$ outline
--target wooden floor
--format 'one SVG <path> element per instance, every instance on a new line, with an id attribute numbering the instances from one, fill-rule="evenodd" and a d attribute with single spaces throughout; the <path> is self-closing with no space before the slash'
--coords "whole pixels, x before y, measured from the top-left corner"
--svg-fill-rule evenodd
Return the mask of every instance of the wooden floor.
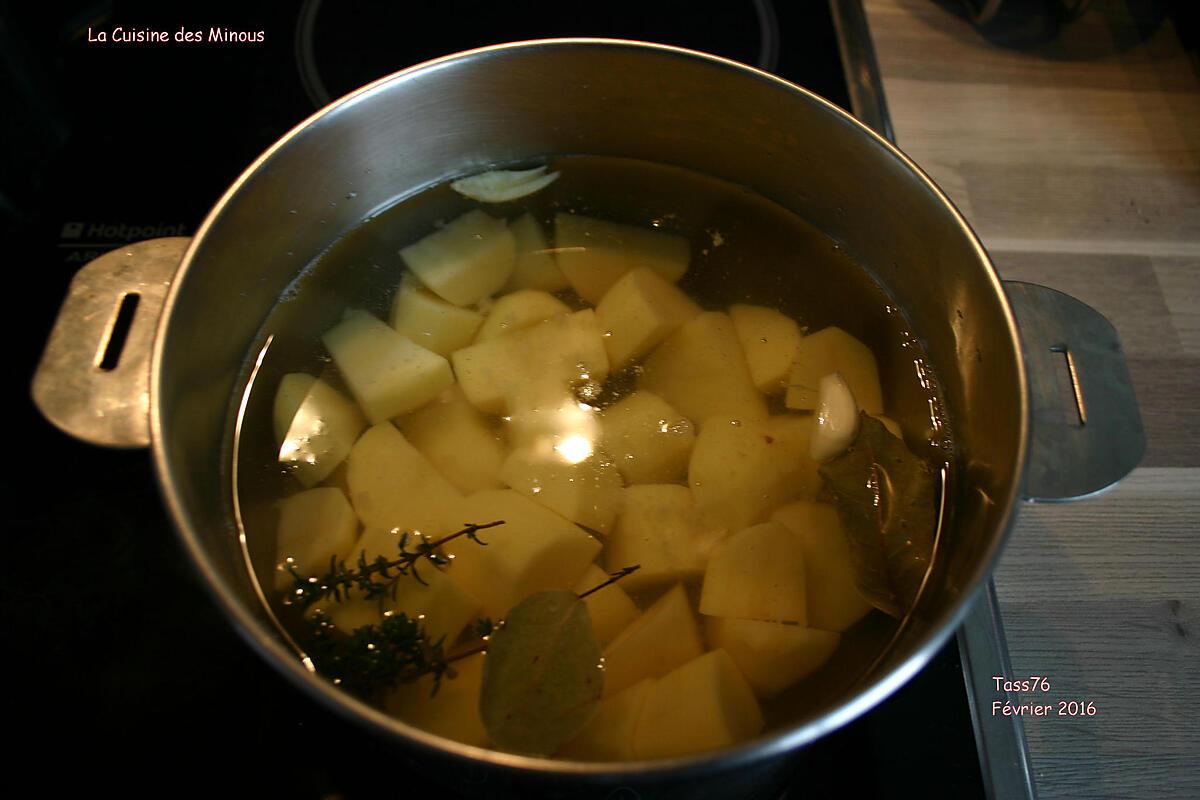
<path id="1" fill-rule="evenodd" d="M 1049 675 L 1052 699 L 1093 701 L 1098 713 L 1090 718 L 1031 718 L 1025 725 L 1041 797 L 1200 797 L 1200 80 L 1169 22 L 1142 33 L 1124 3 L 1100 1 L 1053 46 L 1031 54 L 986 43 L 967 23 L 931 0 L 864 0 L 898 142 L 947 191 L 978 232 L 1003 277 L 1039 282 L 1071 293 L 1109 316 L 1122 336 L 1148 437 L 1147 457 L 1130 478 L 1102 498 L 1074 504 L 1026 506 L 996 576 L 1015 674 Z"/>

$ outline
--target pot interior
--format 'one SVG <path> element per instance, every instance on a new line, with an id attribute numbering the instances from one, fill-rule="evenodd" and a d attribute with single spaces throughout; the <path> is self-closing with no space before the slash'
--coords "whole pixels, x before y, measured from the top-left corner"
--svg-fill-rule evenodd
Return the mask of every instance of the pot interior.
<path id="1" fill-rule="evenodd" d="M 872 274 L 903 309 L 937 377 L 957 449 L 943 529 L 932 578 L 892 647 L 856 689 L 768 737 L 769 744 L 731 755 L 726 764 L 804 742 L 870 708 L 926 662 L 961 617 L 967 600 L 989 571 L 1006 534 L 1024 456 L 1024 380 L 1014 328 L 993 269 L 964 223 L 936 188 L 904 158 L 834 107 L 777 79 L 710 57 L 667 48 L 624 43 L 576 41 L 502 46 L 433 62 L 369 86 L 304 123 L 255 163 L 212 211 L 175 280 L 158 339 L 152 382 L 155 455 L 165 493 L 185 541 L 212 588 L 249 640 L 280 668 L 323 698 L 419 743 L 517 765 L 534 762 L 445 743 L 374 713 L 307 673 L 276 631 L 248 575 L 233 516 L 229 419 L 264 321 L 304 268 L 367 217 L 450 175 L 566 154 L 620 157 L 683 168 L 744 186 L 809 222 Z"/>

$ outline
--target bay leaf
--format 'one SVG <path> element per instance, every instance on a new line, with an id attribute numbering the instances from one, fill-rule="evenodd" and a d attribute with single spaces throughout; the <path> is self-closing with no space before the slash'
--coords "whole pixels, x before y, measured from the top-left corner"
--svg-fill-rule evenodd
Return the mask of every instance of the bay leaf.
<path id="1" fill-rule="evenodd" d="M 861 412 L 859 433 L 845 452 L 822 465 L 819 472 L 835 499 L 847 537 L 858 589 L 873 606 L 894 617 L 901 618 L 912 608 L 932 558 L 937 518 L 937 479 L 932 467 L 909 451 L 902 440 L 888 432 L 879 420 Z"/>
<path id="2" fill-rule="evenodd" d="M 484 725 L 495 744 L 504 750 L 533 755 L 551 755 L 575 736 L 597 706 L 603 687 L 600 649 L 584 603 L 570 591 L 546 591 L 530 595 L 510 610 L 502 626 L 491 637 L 484 665 L 480 705 Z"/>

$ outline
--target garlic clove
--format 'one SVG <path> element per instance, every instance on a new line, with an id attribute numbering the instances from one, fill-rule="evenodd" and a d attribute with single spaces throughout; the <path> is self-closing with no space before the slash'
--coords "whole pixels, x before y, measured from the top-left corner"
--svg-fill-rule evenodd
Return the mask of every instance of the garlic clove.
<path id="1" fill-rule="evenodd" d="M 546 174 L 546 166 L 541 166 L 533 169 L 516 171 L 508 170 L 491 170 L 454 181 L 450 185 L 455 191 L 471 199 L 487 203 L 498 203 L 512 201 L 533 194 L 552 183 L 559 177 L 560 173 L 556 172 Z"/>
<path id="2" fill-rule="evenodd" d="M 858 432 L 859 418 L 857 403 L 847 383 L 839 373 L 834 372 L 823 376 L 819 383 L 818 406 L 815 417 L 810 447 L 810 453 L 813 459 L 820 462 L 826 461 L 842 453 L 853 441 Z"/>

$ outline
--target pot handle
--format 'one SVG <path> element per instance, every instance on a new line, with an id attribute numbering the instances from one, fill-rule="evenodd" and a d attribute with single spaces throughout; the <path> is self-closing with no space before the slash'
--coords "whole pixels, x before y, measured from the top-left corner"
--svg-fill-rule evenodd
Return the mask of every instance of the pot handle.
<path id="1" fill-rule="evenodd" d="M 1026 501 L 1041 502 L 1076 500 L 1105 491 L 1126 476 L 1140 461 L 1145 451 L 1145 439 L 1134 391 L 1117 332 L 1105 316 L 1071 296 L 1045 286 L 1005 280 L 1004 287 L 1018 322 L 1029 380 L 1030 406 L 1030 452 L 1023 491 Z"/>
<path id="2" fill-rule="evenodd" d="M 170 283 L 190 241 L 186 236 L 151 239 L 122 247 L 90 261 L 74 275 L 33 379 L 32 394 L 36 406 L 46 418 L 65 433 L 90 443 L 115 448 L 132 448 L 149 446 L 149 366 L 156 329 Z"/>

